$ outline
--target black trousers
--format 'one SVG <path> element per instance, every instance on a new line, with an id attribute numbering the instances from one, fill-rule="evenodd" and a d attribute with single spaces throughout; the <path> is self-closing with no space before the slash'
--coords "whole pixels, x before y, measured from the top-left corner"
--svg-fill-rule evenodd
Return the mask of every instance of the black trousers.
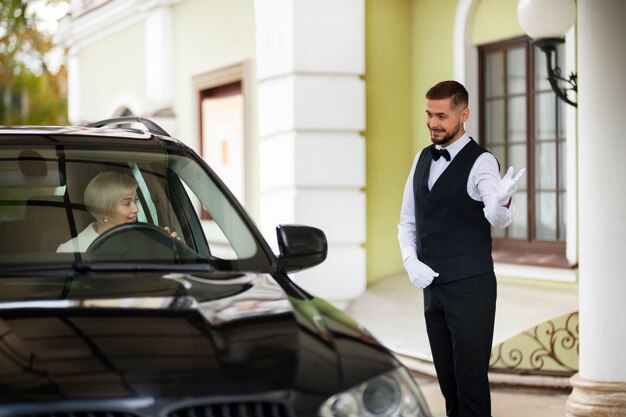
<path id="1" fill-rule="evenodd" d="M 493 337 L 497 290 L 495 274 L 492 272 L 440 285 L 432 285 L 424 289 L 424 311 L 428 336 L 441 391 L 445 399 L 447 416 L 454 417 L 491 417 L 491 404 L 489 384 L 487 376 Z"/>

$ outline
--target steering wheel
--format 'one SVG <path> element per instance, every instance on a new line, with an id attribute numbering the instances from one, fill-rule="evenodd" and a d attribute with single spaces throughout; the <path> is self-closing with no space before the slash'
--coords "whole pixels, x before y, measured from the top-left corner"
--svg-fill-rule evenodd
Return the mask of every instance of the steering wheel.
<path id="1" fill-rule="evenodd" d="M 144 260 L 169 262 L 179 260 L 198 260 L 206 259 L 181 241 L 173 237 L 161 228 L 150 223 L 135 223 L 124 223 L 113 227 L 105 232 L 93 241 L 87 250 L 87 254 L 92 255 L 94 259 L 112 261 L 135 261 Z"/>

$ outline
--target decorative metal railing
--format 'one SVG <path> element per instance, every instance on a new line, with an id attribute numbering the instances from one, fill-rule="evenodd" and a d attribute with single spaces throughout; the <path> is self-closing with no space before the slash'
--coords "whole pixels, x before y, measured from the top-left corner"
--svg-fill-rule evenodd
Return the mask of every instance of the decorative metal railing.
<path id="1" fill-rule="evenodd" d="M 579 322 L 578 312 L 572 312 L 551 320 L 546 321 L 515 336 L 493 347 L 490 362 L 491 370 L 520 373 L 559 375 L 572 375 L 578 371 L 579 347 Z"/>

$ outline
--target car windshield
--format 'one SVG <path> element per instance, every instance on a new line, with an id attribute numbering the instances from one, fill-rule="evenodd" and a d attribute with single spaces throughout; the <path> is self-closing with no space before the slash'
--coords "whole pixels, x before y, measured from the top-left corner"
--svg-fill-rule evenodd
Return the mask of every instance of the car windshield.
<path id="1" fill-rule="evenodd" d="M 158 146 L 154 151 L 135 148 L 80 146 L 74 144 L 66 146 L 3 146 L 0 152 L 0 268 L 60 264 L 107 266 L 123 263 L 128 267 L 138 264 L 153 264 L 202 265 L 213 270 L 227 271 L 268 269 L 269 262 L 266 253 L 237 205 L 224 187 L 203 164 L 177 147 Z"/>

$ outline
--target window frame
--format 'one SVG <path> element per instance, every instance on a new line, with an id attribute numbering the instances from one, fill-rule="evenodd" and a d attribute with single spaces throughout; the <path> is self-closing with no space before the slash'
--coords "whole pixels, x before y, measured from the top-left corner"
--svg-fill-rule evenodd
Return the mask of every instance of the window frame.
<path id="1" fill-rule="evenodd" d="M 488 148 L 486 144 L 486 90 L 487 84 L 486 57 L 491 54 L 523 47 L 526 61 L 526 86 L 525 90 L 526 104 L 526 163 L 527 171 L 521 181 L 526 181 L 526 213 L 517 212 L 516 216 L 525 215 L 527 220 L 526 238 L 493 237 L 493 257 L 496 262 L 564 268 L 571 268 L 566 256 L 566 236 L 564 231 L 560 230 L 560 225 L 564 220 L 559 217 L 566 216 L 560 209 L 560 195 L 568 191 L 564 181 L 562 187 L 559 183 L 558 164 L 554 166 L 557 171 L 556 184 L 553 190 L 556 194 L 556 241 L 538 240 L 535 223 L 537 214 L 536 199 L 539 187 L 536 181 L 535 149 L 538 142 L 535 132 L 535 98 L 538 93 L 548 91 L 535 88 L 535 47 L 529 37 L 524 36 L 478 46 L 479 122 L 480 144 Z M 559 117 L 563 117 L 563 112 L 559 110 L 558 99 L 555 94 L 555 120 L 556 132 L 554 140 L 556 148 L 555 161 L 559 160 L 560 144 L 567 144 L 567 138 L 562 136 L 559 130 L 560 122 Z M 504 155 L 508 160 L 509 134 L 508 130 L 507 105 L 509 96 L 505 82 L 504 99 Z M 566 158 L 561 158 L 563 166 L 562 172 L 566 171 Z M 503 74 L 507 75 L 507 63 L 505 58 Z M 509 168 L 501 165 L 501 175 Z"/>

